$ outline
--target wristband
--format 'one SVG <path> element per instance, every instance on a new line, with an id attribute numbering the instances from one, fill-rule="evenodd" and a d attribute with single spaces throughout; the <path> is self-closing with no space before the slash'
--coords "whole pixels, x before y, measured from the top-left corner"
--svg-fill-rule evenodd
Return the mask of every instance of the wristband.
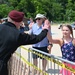
<path id="1" fill-rule="evenodd" d="M 48 45 L 51 45 L 53 48 L 53 46 L 52 42 L 51 44 Z"/>

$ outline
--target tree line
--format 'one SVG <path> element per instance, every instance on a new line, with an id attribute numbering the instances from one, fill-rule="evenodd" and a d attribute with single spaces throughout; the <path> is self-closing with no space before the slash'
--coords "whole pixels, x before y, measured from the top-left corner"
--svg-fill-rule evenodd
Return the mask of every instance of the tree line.
<path id="1" fill-rule="evenodd" d="M 41 13 L 47 16 L 48 19 L 52 21 L 74 21 L 75 19 L 75 0 L 0 0 L 0 18 L 7 17 L 8 13 L 12 10 L 15 9 L 21 11 L 25 13 L 25 17 L 30 18 L 30 17 L 35 18 L 35 17 L 37 13 Z"/>

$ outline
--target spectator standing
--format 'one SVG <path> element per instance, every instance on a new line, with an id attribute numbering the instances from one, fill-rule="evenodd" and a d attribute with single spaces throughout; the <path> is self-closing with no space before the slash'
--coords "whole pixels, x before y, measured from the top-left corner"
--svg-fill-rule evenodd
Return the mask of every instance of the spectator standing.
<path id="1" fill-rule="evenodd" d="M 25 26 L 23 21 L 22 24 L 20 26 L 20 31 L 22 34 L 25 30 Z"/>
<path id="2" fill-rule="evenodd" d="M 31 30 L 30 29 L 30 34 L 33 35 L 35 34 L 36 35 L 40 34 L 42 30 L 42 27 L 46 24 L 48 23 L 43 24 L 45 23 L 43 22 L 44 20 L 44 15 L 40 14 L 37 14 L 35 18 L 36 22 L 37 23 L 34 23 Z M 40 42 L 32 45 L 33 48 L 40 50 L 47 53 L 50 53 L 52 47 L 51 43 L 49 44 L 50 41 L 48 40 L 47 36 Z M 33 54 L 33 63 L 36 67 L 38 65 L 37 62 L 38 64 L 37 57 L 38 59 L 37 55 Z M 43 59 L 42 58 L 42 63 L 43 71 L 45 71 L 47 62 L 47 60 Z M 32 75 L 36 74 L 35 73 L 35 70 L 33 68 L 33 74 Z M 47 47 L 51 49 L 49 49 L 50 51 L 47 50 Z M 50 33 L 50 28 L 49 31 Z M 50 25 L 49 24 L 49 26 L 50 26 Z M 49 35 L 50 35 L 50 34 L 49 33 Z M 49 46 L 51 47 L 48 47 Z"/>
<path id="3" fill-rule="evenodd" d="M 29 31 L 29 27 L 28 26 L 23 23 L 25 22 L 22 22 L 21 26 L 20 24 L 20 32 L 23 33 L 26 31 Z"/>
<path id="4" fill-rule="evenodd" d="M 34 23 L 33 19 L 31 17 L 30 20 L 29 29 L 31 29 Z"/>

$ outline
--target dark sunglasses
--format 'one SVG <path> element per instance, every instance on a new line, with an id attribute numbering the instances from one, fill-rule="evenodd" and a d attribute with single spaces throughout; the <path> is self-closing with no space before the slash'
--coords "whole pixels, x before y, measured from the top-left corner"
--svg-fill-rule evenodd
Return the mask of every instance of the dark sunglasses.
<path id="1" fill-rule="evenodd" d="M 35 20 L 40 20 L 42 18 L 38 18 Z"/>

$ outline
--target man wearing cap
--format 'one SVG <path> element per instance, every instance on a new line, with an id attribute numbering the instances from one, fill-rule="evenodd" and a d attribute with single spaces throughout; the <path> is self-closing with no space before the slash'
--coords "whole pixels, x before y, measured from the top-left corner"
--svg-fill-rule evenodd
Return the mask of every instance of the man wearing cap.
<path id="1" fill-rule="evenodd" d="M 20 12 L 16 10 L 11 10 L 13 11 L 9 12 L 8 17 L 8 22 L 5 23 L 0 25 L 0 75 L 8 75 L 7 63 L 9 60 L 11 56 L 18 47 L 22 45 L 27 45 L 36 43 L 44 39 L 47 34 L 49 26 L 50 25 L 45 25 L 43 28 L 42 32 L 40 34 L 36 35 L 29 35 L 25 33 L 20 33 L 19 29 L 24 17 L 24 13 L 22 12 Z"/>
<path id="2" fill-rule="evenodd" d="M 42 30 L 42 28 L 45 25 L 46 22 L 43 22 L 44 21 L 44 18 L 47 18 L 43 14 L 38 14 L 36 15 L 35 20 L 36 20 L 36 23 L 32 26 L 32 28 L 29 33 L 28 33 L 37 35 L 40 34 Z M 47 35 L 43 40 L 38 43 L 32 45 L 33 48 L 43 51 L 43 52 L 49 53 L 52 52 L 50 51 L 52 47 L 49 43 L 50 41 L 48 39 Z M 37 55 L 33 54 L 33 62 L 35 66 L 37 66 L 37 62 L 38 62 L 37 59 L 38 58 Z M 46 68 L 47 60 L 44 59 L 42 60 L 42 67 L 43 67 L 43 71 L 45 71 Z M 35 73 L 34 71 L 36 70 L 33 69 L 33 75 L 36 75 L 34 74 Z M 47 47 L 50 48 L 48 52 Z M 45 20 L 48 21 L 48 23 L 50 22 L 48 20 Z M 49 25 L 50 25 L 50 24 Z M 50 31 L 50 30 L 49 31 Z M 48 35 L 49 35 L 49 34 Z M 49 45 L 50 45 L 50 46 Z M 48 46 L 49 46 L 49 47 Z"/>

